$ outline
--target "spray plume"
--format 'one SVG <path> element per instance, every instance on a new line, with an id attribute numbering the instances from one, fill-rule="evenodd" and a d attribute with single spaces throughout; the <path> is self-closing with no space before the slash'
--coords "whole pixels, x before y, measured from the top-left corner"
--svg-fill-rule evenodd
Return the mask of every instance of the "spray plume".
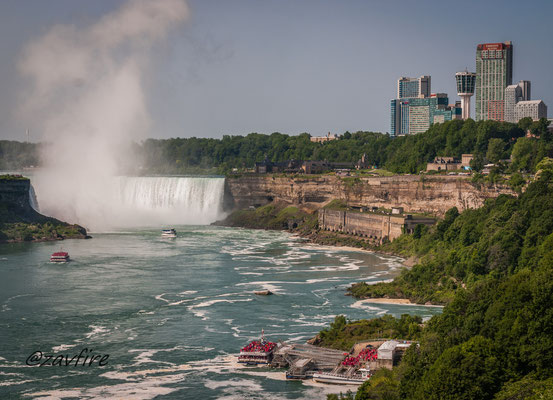
<path id="1" fill-rule="evenodd" d="M 29 80 L 29 86 L 20 108 L 26 123 L 43 133 L 43 139 L 47 144 L 43 156 L 44 168 L 33 178 L 42 212 L 59 218 L 82 224 L 94 230 L 109 228 L 114 222 L 119 210 L 114 210 L 114 178 L 121 160 L 129 155 L 131 142 L 145 136 L 151 122 L 146 109 L 144 79 L 153 47 L 163 41 L 170 30 L 185 20 L 189 11 L 184 0 L 132 0 L 88 26 L 56 25 L 42 36 L 32 41 L 24 48 L 18 66 L 20 73 Z"/>

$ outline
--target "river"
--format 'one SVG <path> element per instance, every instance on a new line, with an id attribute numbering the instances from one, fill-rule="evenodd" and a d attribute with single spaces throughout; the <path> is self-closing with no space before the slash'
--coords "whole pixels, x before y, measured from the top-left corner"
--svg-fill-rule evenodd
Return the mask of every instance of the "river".
<path id="1" fill-rule="evenodd" d="M 401 265 L 398 258 L 357 251 L 311 245 L 287 233 L 196 225 L 179 225 L 177 239 L 161 239 L 159 227 L 134 227 L 93 234 L 93 239 L 56 242 L 10 244 L 0 246 L 0 397 L 48 398 L 211 399 L 221 398 L 262 399 L 325 398 L 325 393 L 338 392 L 344 388 L 304 382 L 286 382 L 283 371 L 239 366 L 235 358 L 241 347 L 260 336 L 262 328 L 269 340 L 303 342 L 333 321 L 336 315 L 343 314 L 352 319 L 369 318 L 384 315 L 416 314 L 427 318 L 442 311 L 435 307 L 360 303 L 345 294 L 345 289 L 353 282 L 386 280 L 396 275 Z M 91 353 L 108 357 L 107 365 L 27 366 L 26 361 L 33 352 L 73 357 L 86 348 Z M 71 254 L 72 262 L 60 265 L 49 263 L 49 255 L 61 248 Z M 258 297 L 252 291 L 269 288 L 275 295 Z"/>

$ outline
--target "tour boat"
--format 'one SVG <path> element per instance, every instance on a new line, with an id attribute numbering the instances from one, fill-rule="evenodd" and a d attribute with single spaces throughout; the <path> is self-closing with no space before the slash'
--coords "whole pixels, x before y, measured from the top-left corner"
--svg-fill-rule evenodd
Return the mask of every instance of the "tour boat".
<path id="1" fill-rule="evenodd" d="M 264 331 L 262 330 L 261 340 L 257 341 L 255 340 L 251 342 L 243 348 L 242 348 L 238 357 L 238 362 L 248 365 L 268 365 L 272 361 L 273 353 L 277 345 L 276 343 L 270 342 L 265 340 L 264 335 Z"/>
<path id="2" fill-rule="evenodd" d="M 163 229 L 161 235 L 162 237 L 171 238 L 175 238 L 177 237 L 177 233 L 175 229 Z"/>
<path id="3" fill-rule="evenodd" d="M 61 252 L 56 252 L 52 254 L 50 258 L 50 262 L 57 263 L 65 263 L 69 261 L 70 260 L 69 255 L 67 252 L 65 252 L 59 251 Z"/>
<path id="4" fill-rule="evenodd" d="M 337 373 L 323 372 L 313 373 L 313 380 L 320 383 L 336 384 L 355 385 L 360 385 L 370 378 L 370 372 L 368 369 L 360 368 L 357 374 L 351 375 L 339 374 Z"/>

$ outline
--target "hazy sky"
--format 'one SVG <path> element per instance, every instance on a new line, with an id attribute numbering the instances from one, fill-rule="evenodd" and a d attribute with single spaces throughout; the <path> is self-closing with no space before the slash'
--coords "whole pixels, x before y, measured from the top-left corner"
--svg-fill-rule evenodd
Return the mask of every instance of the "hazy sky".
<path id="1" fill-rule="evenodd" d="M 156 48 L 153 61 L 144 82 L 152 125 L 149 137 L 220 137 L 225 134 L 270 133 L 277 131 L 290 134 L 306 132 L 316 135 L 362 130 L 389 132 L 389 100 L 394 97 L 398 76 L 432 75 L 432 92 L 448 92 L 451 104 L 456 99 L 454 73 L 463 69 L 475 70 L 475 48 L 478 43 L 512 40 L 514 45 L 514 82 L 523 79 L 532 81 L 532 99 L 542 99 L 550 107 L 549 116 L 553 116 L 553 0 L 534 1 L 393 1 L 221 0 L 189 0 L 190 15 L 188 21 L 172 32 L 166 43 Z M 1 0 L 0 6 L 0 138 L 25 140 L 26 123 L 17 115 L 18 101 L 24 86 L 16 68 L 23 46 L 58 24 L 72 24 L 78 27 L 88 26 L 125 2 L 114 0 Z M 31 131 L 31 140 L 40 140 L 41 132 Z"/>

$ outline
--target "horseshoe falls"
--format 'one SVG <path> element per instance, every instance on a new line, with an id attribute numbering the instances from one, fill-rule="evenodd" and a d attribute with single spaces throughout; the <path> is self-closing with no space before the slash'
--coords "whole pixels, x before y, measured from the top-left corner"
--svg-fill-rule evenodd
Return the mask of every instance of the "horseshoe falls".
<path id="1" fill-rule="evenodd" d="M 179 225 L 207 225 L 223 217 L 224 177 L 111 177 L 94 181 L 80 180 L 63 184 L 41 179 L 38 175 L 35 186 L 37 205 L 44 214 L 82 225 L 92 232 L 103 232 L 132 227 L 156 227 Z"/>
<path id="2" fill-rule="evenodd" d="M 222 216 L 222 209 L 224 189 L 224 178 L 184 177 L 123 177 L 117 178 L 116 187 L 116 201 L 120 206 L 130 209 L 140 217 L 139 221 L 147 225 L 163 223 L 164 224 L 187 225 L 201 225 L 210 224 Z"/>

